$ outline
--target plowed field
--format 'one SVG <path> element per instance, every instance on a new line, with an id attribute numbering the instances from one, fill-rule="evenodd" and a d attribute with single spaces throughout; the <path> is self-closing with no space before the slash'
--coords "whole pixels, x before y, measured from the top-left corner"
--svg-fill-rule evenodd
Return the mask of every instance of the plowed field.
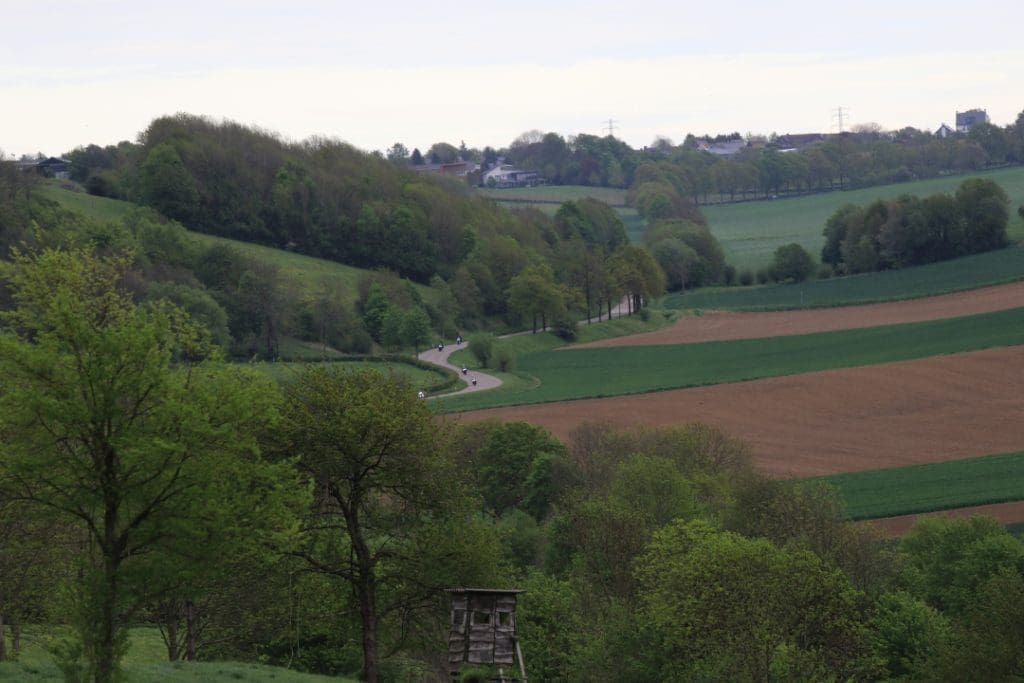
<path id="1" fill-rule="evenodd" d="M 749 443 L 756 467 L 779 477 L 798 477 L 822 475 L 1024 450 L 1024 347 L 1009 347 L 911 361 L 648 394 L 493 409 L 463 413 L 457 418 L 464 422 L 494 417 L 504 420 L 522 420 L 543 426 L 564 440 L 582 422 L 603 422 L 622 428 L 638 425 L 668 425 L 696 421 L 708 422 Z"/>
<path id="2" fill-rule="evenodd" d="M 790 311 L 741 313 L 709 310 L 699 317 L 687 317 L 662 330 L 578 345 L 573 348 L 674 344 L 781 336 L 934 320 L 1010 309 L 1024 306 L 1024 281 L 933 297 L 877 304 L 821 309 L 807 309 Z"/>

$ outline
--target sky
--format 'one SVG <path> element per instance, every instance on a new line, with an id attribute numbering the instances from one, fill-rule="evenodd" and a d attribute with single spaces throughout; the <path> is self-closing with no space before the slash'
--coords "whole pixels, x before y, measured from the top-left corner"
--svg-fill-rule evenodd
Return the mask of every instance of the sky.
<path id="1" fill-rule="evenodd" d="M 956 111 L 985 108 L 994 124 L 1011 124 L 1024 108 L 1024 1 L 1012 0 L 962 2 L 898 0 L 833 3 L 795 1 L 577 0 L 454 1 L 196 0 L 0 0 L 0 149 L 6 156 L 41 153 L 57 156 L 79 146 L 135 140 L 155 117 L 183 112 L 260 127 L 293 141 L 315 136 L 338 138 L 365 150 L 385 150 L 397 142 L 426 151 L 434 142 L 503 147 L 527 130 L 604 135 L 609 131 L 637 149 L 661 136 L 680 143 L 687 134 L 836 132 L 841 107 L 844 127 L 871 122 L 890 130 L 910 126 L 934 131 L 943 122 L 953 125 Z"/>

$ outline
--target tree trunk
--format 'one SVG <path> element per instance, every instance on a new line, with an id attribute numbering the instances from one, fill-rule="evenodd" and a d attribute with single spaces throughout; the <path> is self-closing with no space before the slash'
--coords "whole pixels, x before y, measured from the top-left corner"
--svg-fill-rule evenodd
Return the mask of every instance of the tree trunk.
<path id="1" fill-rule="evenodd" d="M 180 656 L 178 644 L 177 621 L 177 616 L 174 611 L 169 609 L 167 614 L 164 619 L 165 642 L 168 654 L 168 661 L 174 662 L 178 660 Z"/>
<path id="2" fill-rule="evenodd" d="M 363 640 L 362 640 L 364 660 L 362 680 L 368 683 L 377 683 L 379 675 L 378 666 L 377 633 L 377 619 L 375 599 L 375 579 L 371 572 L 370 576 L 364 578 L 359 589 L 360 611 L 363 627 Z"/>
<path id="3" fill-rule="evenodd" d="M 197 660 L 198 640 L 198 616 L 196 607 L 192 600 L 187 600 L 185 606 L 186 632 L 185 657 L 186 661 L 193 662 Z"/>
<path id="4" fill-rule="evenodd" d="M 17 655 L 21 650 L 21 633 L 20 620 L 14 619 L 11 623 L 12 647 L 13 652 Z"/>
<path id="5" fill-rule="evenodd" d="M 6 638 L 5 633 L 4 618 L 2 613 L 0 613 L 0 662 L 6 661 L 7 657 L 6 648 Z"/>

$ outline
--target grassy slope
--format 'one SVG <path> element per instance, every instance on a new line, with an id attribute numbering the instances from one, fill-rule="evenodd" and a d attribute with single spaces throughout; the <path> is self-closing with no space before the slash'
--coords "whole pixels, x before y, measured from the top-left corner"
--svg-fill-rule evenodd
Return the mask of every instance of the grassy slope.
<path id="1" fill-rule="evenodd" d="M 519 372 L 536 377 L 540 385 L 526 389 L 505 388 L 441 400 L 439 408 L 449 411 L 641 393 L 899 361 L 987 348 L 1024 344 L 1024 308 L 1001 312 L 936 321 L 813 334 L 696 344 L 568 350 L 528 354 L 519 359 Z"/>
<path id="2" fill-rule="evenodd" d="M 399 362 L 382 362 L 343 361 L 344 369 L 352 371 L 370 369 L 378 371 L 384 374 L 397 374 L 405 377 L 415 390 L 426 390 L 445 381 L 447 377 L 443 370 L 430 370 Z M 300 368 L 308 366 L 311 361 L 298 362 L 259 363 L 255 365 L 257 369 L 276 381 L 286 381 L 293 377 Z"/>
<path id="3" fill-rule="evenodd" d="M 518 201 L 559 204 L 568 201 L 573 201 L 588 197 L 600 200 L 612 206 L 625 207 L 626 189 L 584 186 L 539 186 L 530 188 L 477 188 L 478 194 L 500 201 Z"/>
<path id="4" fill-rule="evenodd" d="M 321 683 L 353 680 L 305 674 L 279 667 L 233 662 L 169 663 L 166 659 L 166 650 L 157 629 L 149 627 L 132 628 L 129 637 L 130 646 L 124 661 L 127 683 L 178 683 L 195 682 L 224 683 L 241 681 L 287 683 Z M 17 662 L 0 663 L 0 680 L 25 681 L 63 681 L 63 677 L 44 644 L 44 635 L 31 626 L 26 628 L 23 637 L 23 649 Z"/>
<path id="5" fill-rule="evenodd" d="M 929 296 L 1024 279 L 1024 247 L 1013 247 L 1005 249 L 924 266 L 793 284 L 746 287 L 697 289 L 683 294 L 671 294 L 659 304 L 667 309 L 698 308 L 738 310 L 774 310 L 813 307 L 826 307 L 878 302 Z"/>
<path id="6" fill-rule="evenodd" d="M 966 175 L 961 175 L 840 192 L 834 192 L 787 199 L 707 206 L 702 208 L 714 234 L 722 244 L 728 261 L 739 269 L 764 267 L 770 263 L 774 250 L 781 245 L 793 242 L 800 243 L 817 258 L 824 243 L 822 232 L 827 219 L 841 206 L 849 203 L 865 205 L 877 199 L 891 199 L 905 193 L 921 196 L 953 191 L 967 177 L 987 177 L 999 183 L 1010 197 L 1012 204 L 1012 236 L 1020 240 L 1024 225 L 1015 213 L 1016 207 L 1024 202 L 1024 166 Z"/>
<path id="7" fill-rule="evenodd" d="M 822 479 L 836 486 L 845 502 L 848 516 L 852 519 L 869 519 L 1020 500 L 1024 499 L 1024 451 L 976 458 L 829 476 Z"/>
<path id="8" fill-rule="evenodd" d="M 255 244 L 193 232 L 193 236 L 203 245 L 226 244 L 251 257 L 277 266 L 279 271 L 305 291 L 316 292 L 327 284 L 336 287 L 344 301 L 350 305 L 357 299 L 357 282 L 368 271 L 335 262 Z M 67 208 L 99 221 L 117 221 L 138 206 L 129 202 L 93 196 L 83 192 L 70 191 L 55 183 L 49 183 L 41 190 L 44 195 L 59 202 Z M 434 291 L 427 287 L 416 285 L 422 296 L 430 302 L 435 296 Z"/>

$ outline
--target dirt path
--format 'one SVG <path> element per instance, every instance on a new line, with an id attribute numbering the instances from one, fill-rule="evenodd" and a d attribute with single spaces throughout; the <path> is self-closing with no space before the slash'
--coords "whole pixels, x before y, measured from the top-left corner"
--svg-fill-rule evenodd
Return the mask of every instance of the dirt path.
<path id="1" fill-rule="evenodd" d="M 699 317 L 687 317 L 662 330 L 577 345 L 572 348 L 627 346 L 688 343 L 721 340 L 770 337 L 924 321 L 1004 310 L 1024 306 L 1024 281 L 933 297 L 869 305 L 791 311 L 742 313 L 710 310 Z"/>
<path id="2" fill-rule="evenodd" d="M 491 389 L 501 386 L 502 381 L 496 377 L 475 370 L 462 374 L 462 367 L 450 363 L 448 359 L 451 354 L 466 347 L 464 344 L 445 344 L 440 351 L 436 346 L 418 354 L 418 359 L 435 365 L 453 370 L 458 373 L 465 386 L 460 390 L 444 394 L 448 396 Z"/>
<path id="3" fill-rule="evenodd" d="M 670 425 L 696 421 L 713 424 L 750 445 L 756 467 L 778 477 L 796 477 L 821 475 L 1024 450 L 1024 347 L 1010 347 L 910 361 L 647 394 L 483 410 L 460 414 L 463 422 L 495 417 L 505 420 L 522 420 L 541 425 L 563 440 L 582 422 L 600 422 L 623 428 L 639 425 Z"/>
<path id="4" fill-rule="evenodd" d="M 874 525 L 888 535 L 895 536 L 905 535 L 919 518 L 929 516 L 969 517 L 976 515 L 992 516 L 1004 524 L 1010 524 L 1024 522 L 1024 501 L 969 507 L 915 515 L 906 515 L 875 520 L 865 523 Z"/>

